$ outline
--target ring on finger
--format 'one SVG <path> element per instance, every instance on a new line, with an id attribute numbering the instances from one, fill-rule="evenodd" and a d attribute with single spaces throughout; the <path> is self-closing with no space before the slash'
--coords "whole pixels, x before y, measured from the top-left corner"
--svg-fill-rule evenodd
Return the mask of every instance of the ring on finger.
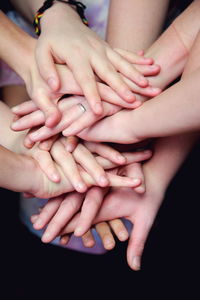
<path id="1" fill-rule="evenodd" d="M 86 112 L 86 109 L 83 104 L 79 103 L 77 105 L 79 106 L 82 111 L 82 112 Z"/>

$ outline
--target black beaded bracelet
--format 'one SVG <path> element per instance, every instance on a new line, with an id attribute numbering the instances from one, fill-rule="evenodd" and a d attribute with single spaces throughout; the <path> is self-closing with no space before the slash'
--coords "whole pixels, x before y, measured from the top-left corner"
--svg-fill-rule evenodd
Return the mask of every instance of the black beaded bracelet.
<path id="1" fill-rule="evenodd" d="M 35 29 L 35 33 L 39 36 L 41 32 L 40 24 L 40 20 L 42 17 L 45 11 L 49 8 L 54 4 L 55 0 L 46 0 L 43 4 L 41 8 L 37 11 L 36 16 L 35 14 L 33 25 Z M 56 1 L 75 6 L 76 10 L 82 21 L 86 26 L 88 26 L 88 22 L 86 18 L 85 17 L 84 12 L 86 8 L 86 7 L 82 2 L 70 0 L 68 1 L 60 0 L 56 0 Z"/>

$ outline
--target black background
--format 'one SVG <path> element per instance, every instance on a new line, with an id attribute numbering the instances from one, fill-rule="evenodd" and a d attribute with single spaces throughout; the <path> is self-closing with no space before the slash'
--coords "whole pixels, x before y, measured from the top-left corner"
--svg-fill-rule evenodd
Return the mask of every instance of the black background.
<path id="1" fill-rule="evenodd" d="M 164 203 L 160 210 L 154 226 L 151 232 L 144 252 L 142 268 L 141 272 L 133 272 L 126 263 L 126 243 L 121 243 L 112 251 L 104 255 L 96 256 L 80 253 L 60 248 L 55 246 L 42 244 L 38 238 L 34 236 L 20 223 L 18 215 L 18 194 L 2 189 L 0 193 L 1 201 L 1 212 L 2 218 L 1 235 L 1 255 L 2 263 L 1 272 L 3 276 L 2 286 L 6 289 L 7 294 L 11 293 L 18 299 L 26 298 L 30 299 L 44 295 L 45 297 L 62 295 L 64 297 L 76 297 L 81 293 L 82 297 L 93 298 L 97 296 L 108 297 L 116 297 L 120 295 L 143 298 L 144 294 L 160 299 L 169 294 L 170 299 L 176 292 L 180 296 L 188 293 L 188 299 L 199 299 L 198 281 L 199 261 L 198 241 L 199 237 L 199 212 L 198 207 L 200 196 L 199 185 L 200 143 L 194 149 L 173 181 L 167 192 Z M 196 293 L 195 297 L 191 296 Z"/>

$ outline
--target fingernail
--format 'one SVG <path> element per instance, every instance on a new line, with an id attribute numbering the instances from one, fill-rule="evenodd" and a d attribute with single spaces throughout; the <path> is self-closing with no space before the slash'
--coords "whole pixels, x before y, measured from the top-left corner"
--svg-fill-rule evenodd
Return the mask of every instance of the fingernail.
<path id="1" fill-rule="evenodd" d="M 138 187 L 137 187 L 135 191 L 141 194 L 145 192 L 145 187 L 146 186 L 142 185 Z"/>
<path id="2" fill-rule="evenodd" d="M 143 85 L 147 85 L 148 84 L 148 80 L 146 79 L 142 76 L 140 76 L 139 79 L 140 84 Z"/>
<path id="3" fill-rule="evenodd" d="M 118 233 L 118 238 L 119 236 L 120 241 L 125 241 L 128 237 L 128 233 L 124 231 L 122 231 Z"/>
<path id="4" fill-rule="evenodd" d="M 32 217 L 30 218 L 32 223 L 34 224 L 36 221 L 38 217 L 33 215 L 34 216 L 30 216 Z"/>
<path id="5" fill-rule="evenodd" d="M 52 88 L 51 89 L 55 90 L 57 88 L 57 84 L 56 80 L 52 77 L 50 77 L 47 81 L 48 85 Z"/>
<path id="6" fill-rule="evenodd" d="M 133 180 L 133 184 L 136 186 L 140 184 L 141 180 L 137 178 L 134 178 Z"/>
<path id="7" fill-rule="evenodd" d="M 161 89 L 156 87 L 151 87 L 151 90 L 154 92 L 158 92 L 159 91 L 160 93 Z"/>
<path id="8" fill-rule="evenodd" d="M 11 127 L 19 126 L 20 124 L 20 120 L 18 120 L 14 121 L 11 125 Z M 16 115 L 16 117 L 17 117 L 17 116 Z"/>
<path id="9" fill-rule="evenodd" d="M 38 133 L 36 132 L 34 132 L 30 134 L 29 137 L 30 139 L 34 141 L 34 139 L 38 137 Z"/>
<path id="10" fill-rule="evenodd" d="M 82 235 L 83 233 L 82 228 L 81 227 L 77 227 L 74 232 L 74 235 L 78 237 Z"/>
<path id="11" fill-rule="evenodd" d="M 141 268 L 140 261 L 140 257 L 138 256 L 134 256 L 132 262 L 132 266 L 134 270 L 139 271 Z"/>
<path id="12" fill-rule="evenodd" d="M 103 109 L 101 104 L 100 103 L 96 103 L 94 107 L 95 111 L 95 113 L 99 114 L 103 113 Z"/>
<path id="13" fill-rule="evenodd" d="M 106 249 L 108 249 L 112 248 L 114 244 L 113 240 L 109 238 L 105 238 L 104 243 L 104 244 L 106 247 Z"/>
<path id="14" fill-rule="evenodd" d="M 125 163 L 126 162 L 126 158 L 125 157 L 121 155 L 117 155 L 117 159 L 119 163 Z"/>
<path id="15" fill-rule="evenodd" d="M 126 99 L 134 101 L 135 99 L 135 97 L 133 93 L 129 90 L 128 89 L 125 93 L 125 95 Z"/>
<path id="16" fill-rule="evenodd" d="M 68 152 L 72 152 L 73 150 L 73 146 L 71 144 L 67 144 L 66 147 L 65 147 Z"/>
<path id="17" fill-rule="evenodd" d="M 15 113 L 19 112 L 19 107 L 17 106 L 15 106 L 11 108 L 11 111 Z"/>
<path id="18" fill-rule="evenodd" d="M 51 236 L 49 232 L 45 232 L 42 237 L 42 241 L 45 242 L 49 240 Z"/>
<path id="19" fill-rule="evenodd" d="M 60 176 L 57 174 L 55 173 L 51 175 L 51 179 L 55 182 L 59 182 L 60 180 Z"/>
<path id="20" fill-rule="evenodd" d="M 108 185 L 109 181 L 108 180 L 105 176 L 101 175 L 103 176 L 100 176 L 99 181 L 98 181 L 100 185 L 104 186 Z"/>
<path id="21" fill-rule="evenodd" d="M 39 217 L 33 225 L 36 230 L 37 228 L 42 226 L 42 221 Z"/>
<path id="22" fill-rule="evenodd" d="M 138 100 L 137 99 L 134 103 L 134 108 L 136 108 L 140 106 L 141 106 L 142 102 Z"/>
<path id="23" fill-rule="evenodd" d="M 82 183 L 84 182 L 79 182 L 76 187 L 76 189 L 77 191 L 82 193 L 86 191 L 87 187 L 86 184 Z"/>

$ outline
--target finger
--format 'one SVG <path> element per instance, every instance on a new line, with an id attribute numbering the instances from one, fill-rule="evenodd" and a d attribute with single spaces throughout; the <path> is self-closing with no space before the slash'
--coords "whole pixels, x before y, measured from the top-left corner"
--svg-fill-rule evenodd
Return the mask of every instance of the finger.
<path id="1" fill-rule="evenodd" d="M 94 247 L 95 243 L 95 241 L 91 230 L 90 230 L 82 236 L 82 241 L 85 247 L 90 248 Z"/>
<path id="2" fill-rule="evenodd" d="M 67 235 L 64 235 L 60 237 L 60 242 L 59 240 L 60 245 L 67 245 L 68 241 L 69 243 L 70 237 L 70 236 L 66 234 Z"/>
<path id="3" fill-rule="evenodd" d="M 107 189 L 103 189 L 96 187 L 92 187 L 86 194 L 81 210 L 81 213 L 75 230 L 74 233 L 75 236 L 81 236 L 86 232 L 88 231 L 91 226 L 92 222 L 94 219 L 101 205 L 105 195 L 107 191 Z"/>
<path id="4" fill-rule="evenodd" d="M 104 158 L 106 158 L 112 162 L 118 164 L 124 164 L 126 163 L 126 159 L 120 152 L 109 146 L 105 144 L 103 144 L 92 142 L 84 142 L 84 144 L 88 150 L 89 149 L 92 153 L 94 153 L 98 154 Z"/>
<path id="5" fill-rule="evenodd" d="M 45 226 L 47 225 L 58 209 L 63 199 L 63 197 L 59 196 L 60 197 L 56 197 L 49 200 L 42 210 L 33 226 L 36 230 L 40 230 L 41 229 Z"/>
<path id="6" fill-rule="evenodd" d="M 122 56 L 131 63 L 134 64 L 142 64 L 146 65 L 147 64 L 153 64 L 153 60 L 152 58 L 148 58 L 143 56 L 144 55 L 144 51 L 142 49 L 138 54 L 138 55 L 133 53 L 133 52 L 128 51 L 123 49 L 115 48 L 114 50 Z"/>
<path id="7" fill-rule="evenodd" d="M 117 219 L 109 221 L 109 224 L 111 228 L 117 237 L 120 241 L 126 241 L 128 239 L 129 235 L 129 234 L 125 226 L 121 220 L 120 219 Z"/>
<path id="8" fill-rule="evenodd" d="M 23 195 L 23 197 L 28 199 L 29 198 L 34 198 L 34 195 L 30 193 L 26 192 L 24 192 Z"/>
<path id="9" fill-rule="evenodd" d="M 136 271 L 140 270 L 141 266 L 141 259 L 143 251 L 146 241 L 148 235 L 151 227 L 151 225 L 147 225 L 145 221 L 145 220 L 141 221 L 142 222 L 139 221 L 134 223 L 134 225 L 129 241 L 127 251 L 127 260 L 129 265 L 132 269 Z"/>
<path id="10" fill-rule="evenodd" d="M 160 88 L 149 86 L 142 88 L 135 84 L 134 82 L 127 78 L 123 77 L 124 80 L 131 89 L 131 90 L 137 94 L 140 94 L 146 96 L 151 97 L 158 96 L 156 95 L 160 94 L 161 90 Z"/>
<path id="11" fill-rule="evenodd" d="M 78 105 L 74 105 L 74 106 L 70 108 L 67 112 L 63 114 L 62 120 L 60 121 L 58 125 L 57 125 L 53 128 L 48 128 L 45 126 L 41 127 L 40 129 L 29 135 L 29 139 L 33 141 L 34 142 L 41 141 L 51 137 L 52 136 L 60 132 L 66 128 L 73 122 L 83 114 L 83 112 L 79 107 Z"/>
<path id="12" fill-rule="evenodd" d="M 34 143 L 31 139 L 30 141 L 29 134 L 31 134 L 38 130 L 38 127 L 34 127 L 34 128 L 29 129 L 28 133 L 25 137 L 23 143 L 26 148 L 30 149 L 35 145 L 35 141 Z"/>
<path id="13" fill-rule="evenodd" d="M 35 214 L 31 216 L 30 219 L 30 220 L 33 225 L 36 221 L 38 217 L 38 214 Z"/>
<path id="14" fill-rule="evenodd" d="M 73 66 L 72 63 L 68 63 L 70 68 L 71 68 L 74 75 L 83 92 L 83 93 L 87 100 L 92 110 L 95 114 L 99 115 L 103 113 L 103 109 L 95 78 L 93 71 L 90 64 L 88 60 L 83 58 L 84 57 L 80 57 L 76 59 L 76 62 Z"/>
<path id="15" fill-rule="evenodd" d="M 80 216 L 80 212 L 78 212 L 78 213 L 74 215 L 72 219 L 62 228 L 62 230 L 60 234 L 62 235 L 66 234 L 73 233 L 78 223 L 79 218 Z"/>
<path id="16" fill-rule="evenodd" d="M 46 174 L 49 179 L 50 180 L 57 183 L 60 182 L 61 178 L 59 173 L 55 165 L 49 152 L 47 151 L 39 150 L 35 152 L 33 156 L 38 163 L 43 172 Z"/>
<path id="17" fill-rule="evenodd" d="M 132 102 L 135 101 L 135 97 L 128 86 L 123 80 L 120 74 L 119 75 L 113 66 L 108 60 L 107 56 L 105 55 L 104 54 L 105 58 L 104 59 L 104 63 L 97 64 L 96 61 L 98 61 L 98 57 L 97 56 L 94 60 L 93 65 L 92 65 L 97 75 L 102 81 L 106 82 L 108 86 L 109 86 L 115 91 L 116 91 L 119 96 L 123 99 L 128 102 Z"/>
<path id="18" fill-rule="evenodd" d="M 115 175 L 116 174 L 107 173 L 108 177 L 110 181 L 110 186 L 121 187 L 130 187 L 134 188 L 140 185 L 141 184 L 141 180 L 138 178 L 131 178 Z"/>
<path id="19" fill-rule="evenodd" d="M 134 163 L 129 165 L 128 165 L 126 169 L 126 175 L 130 177 L 131 176 L 135 176 L 141 180 L 141 184 L 137 187 L 135 189 L 136 192 L 142 194 L 146 191 L 146 187 L 144 174 L 143 172 L 142 165 L 139 163 Z"/>
<path id="20" fill-rule="evenodd" d="M 104 187 L 108 185 L 109 183 L 107 176 L 104 170 L 97 162 L 95 158 L 89 150 L 83 145 L 79 143 L 74 152 L 73 151 L 73 155 L 76 161 L 77 162 L 83 167 L 96 182 L 96 183 L 102 187 Z"/>
<path id="21" fill-rule="evenodd" d="M 145 76 L 153 76 L 158 75 L 161 69 L 159 65 L 134 65 L 134 66 L 139 72 Z"/>
<path id="22" fill-rule="evenodd" d="M 50 128 L 51 128 L 58 124 L 58 123 L 61 119 L 62 116 L 61 113 L 58 108 L 57 104 L 52 101 L 46 94 L 45 91 L 41 90 L 43 91 L 39 91 L 34 95 L 33 99 L 38 107 L 41 109 L 45 116 L 45 125 Z"/>
<path id="23" fill-rule="evenodd" d="M 39 147 L 41 150 L 50 151 L 54 143 L 58 138 L 59 135 L 56 135 L 46 140 L 39 143 Z"/>
<path id="24" fill-rule="evenodd" d="M 29 114 L 39 109 L 38 108 L 37 106 L 33 101 L 29 100 L 30 101 L 26 101 L 18 105 L 11 108 L 12 112 L 15 114 L 19 116 L 23 116 L 24 115 Z"/>
<path id="25" fill-rule="evenodd" d="M 37 65 L 39 70 L 39 72 L 42 77 L 47 83 L 53 92 L 58 91 L 58 90 L 60 86 L 59 78 L 57 72 L 50 49 L 49 49 L 46 47 L 37 46 L 35 52 Z"/>
<path id="26" fill-rule="evenodd" d="M 134 109 L 141 105 L 141 102 L 136 100 L 132 103 L 129 103 L 127 102 L 121 97 L 112 89 L 108 86 L 102 83 L 97 82 L 97 84 L 101 98 L 106 102 L 126 108 L 130 109 Z M 105 111 L 105 107 L 104 107 L 104 111 Z M 113 111 L 112 115 L 114 113 Z M 103 105 L 104 106 L 104 103 Z"/>
<path id="27" fill-rule="evenodd" d="M 125 164 L 123 165 L 126 165 L 142 161 L 149 159 L 152 155 L 152 151 L 150 150 L 144 150 L 145 151 L 126 152 L 128 153 L 124 152 L 122 154 L 125 158 Z M 109 160 L 104 158 L 100 156 L 96 156 L 95 158 L 100 165 L 106 170 L 107 169 L 111 169 L 117 167 L 119 164 L 114 163 Z"/>
<path id="28" fill-rule="evenodd" d="M 68 137 L 63 139 L 62 141 L 64 145 L 66 150 L 69 152 L 73 152 L 77 146 L 78 145 L 78 141 L 79 141 L 78 137 L 74 136 L 68 136 Z"/>
<path id="29" fill-rule="evenodd" d="M 61 203 L 56 213 L 51 220 L 48 225 L 42 237 L 42 241 L 45 243 L 51 242 L 58 235 L 62 229 L 69 221 L 73 216 L 80 208 L 83 200 L 83 195 L 75 192 L 75 193 L 68 194 Z"/>
<path id="30" fill-rule="evenodd" d="M 39 110 L 38 110 L 24 116 L 12 123 L 11 128 L 12 130 L 19 131 L 29 129 L 39 125 L 44 124 L 45 120 L 45 118 L 43 112 Z"/>
<path id="31" fill-rule="evenodd" d="M 138 85 L 142 87 L 146 87 L 148 84 L 148 80 L 131 64 L 120 55 L 112 50 L 108 49 L 107 54 L 110 60 L 117 70 L 126 77 L 130 79 L 136 83 Z M 139 59 L 142 60 L 143 58 L 139 56 Z"/>
<path id="32" fill-rule="evenodd" d="M 95 225 L 96 230 L 99 235 L 106 250 L 110 250 L 114 248 L 115 246 L 115 241 L 111 232 L 110 228 L 106 222 L 102 222 Z"/>
<path id="33" fill-rule="evenodd" d="M 93 124 L 100 118 L 91 111 L 86 110 L 79 119 L 75 120 L 69 127 L 62 131 L 62 133 L 64 136 L 68 136 L 75 135 L 82 131 L 84 129 L 91 126 Z"/>
<path id="34" fill-rule="evenodd" d="M 135 189 L 136 192 L 140 194 L 146 193 L 144 192 L 146 191 L 145 180 L 144 174 L 143 172 L 141 163 L 135 163 L 131 165 L 127 167 L 127 169 L 131 166 L 131 172 L 127 174 L 127 175 L 129 174 L 130 177 L 130 174 L 131 173 L 131 176 L 135 177 L 140 178 L 141 182 L 141 184 L 137 187 Z"/>
<path id="35" fill-rule="evenodd" d="M 52 148 L 51 153 L 53 157 L 57 164 L 61 167 L 63 172 L 68 179 L 71 183 L 77 192 L 83 193 L 87 190 L 87 186 L 81 176 L 76 163 L 73 156 L 69 151 L 68 153 L 61 142 L 57 142 Z"/>

